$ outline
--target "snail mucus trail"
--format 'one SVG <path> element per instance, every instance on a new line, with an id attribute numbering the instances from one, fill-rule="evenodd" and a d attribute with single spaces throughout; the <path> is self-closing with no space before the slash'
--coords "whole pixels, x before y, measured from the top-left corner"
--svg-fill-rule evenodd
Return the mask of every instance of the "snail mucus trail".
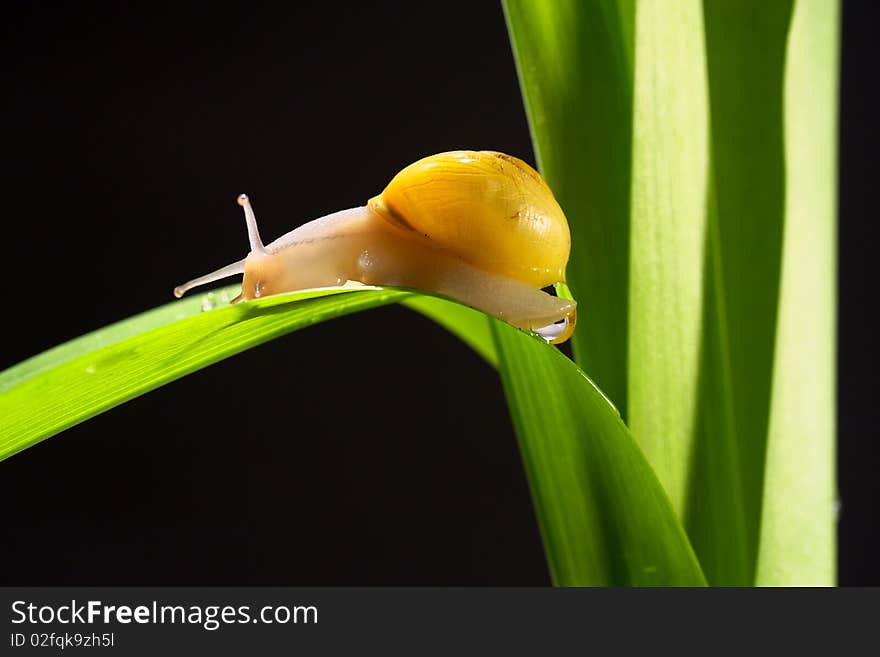
<path id="1" fill-rule="evenodd" d="M 178 298 L 191 288 L 237 274 L 244 274 L 239 301 L 303 289 L 337 286 L 352 282 L 368 285 L 413 288 L 449 297 L 521 328 L 533 330 L 554 344 L 566 341 L 574 330 L 577 302 L 545 293 L 541 288 L 564 282 L 570 247 L 570 234 L 565 216 L 542 177 L 527 164 L 508 155 L 489 151 L 456 151 L 423 158 L 399 172 L 382 192 L 363 206 L 340 211 L 312 220 L 264 246 L 248 196 L 242 194 L 237 200 L 244 210 L 251 250 L 244 259 L 176 287 L 174 293 Z"/>

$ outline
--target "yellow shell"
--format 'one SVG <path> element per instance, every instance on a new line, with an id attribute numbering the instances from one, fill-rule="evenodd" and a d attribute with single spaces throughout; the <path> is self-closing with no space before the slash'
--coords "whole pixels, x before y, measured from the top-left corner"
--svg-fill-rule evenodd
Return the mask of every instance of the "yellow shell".
<path id="1" fill-rule="evenodd" d="M 523 161 L 503 153 L 488 151 L 453 151 L 426 157 L 406 167 L 393 178 L 381 194 L 369 200 L 369 207 L 390 222 L 423 236 L 439 247 L 454 254 L 475 267 L 524 282 L 539 289 L 565 280 L 565 270 L 570 251 L 570 234 L 565 216 L 549 188 L 539 174 Z"/>

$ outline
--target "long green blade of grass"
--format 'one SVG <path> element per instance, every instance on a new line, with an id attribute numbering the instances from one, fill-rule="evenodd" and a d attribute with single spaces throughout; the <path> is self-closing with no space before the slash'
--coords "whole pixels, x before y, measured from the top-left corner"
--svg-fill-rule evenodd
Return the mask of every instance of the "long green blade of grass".
<path id="1" fill-rule="evenodd" d="M 221 301 L 237 292 L 233 287 L 212 294 L 221 306 L 205 311 L 201 297 L 176 302 L 74 340 L 0 373 L 0 460 L 62 430 L 179 377 L 271 339 L 326 319 L 398 301 L 432 318 L 456 334 L 491 363 L 500 363 L 547 546 L 547 553 L 555 579 L 561 584 L 702 584 L 702 574 L 680 524 L 663 491 L 612 405 L 573 363 L 543 341 L 450 301 L 400 290 L 306 291 L 229 306 Z"/>
<path id="2" fill-rule="evenodd" d="M 701 2 L 635 3 L 624 0 L 543 3 L 525 0 L 507 0 L 504 4 L 539 165 L 569 218 L 573 247 L 568 279 L 579 303 L 580 322 L 574 356 L 618 406 L 680 514 L 686 509 L 699 382 L 705 236 L 707 221 L 709 158 L 708 96 Z"/>
<path id="3" fill-rule="evenodd" d="M 330 293 L 326 291 L 298 292 L 233 306 L 225 305 L 204 313 L 200 297 L 175 302 L 64 344 L 0 373 L 0 460 L 95 415 L 171 381 L 239 352 L 290 332 L 334 317 L 401 300 L 410 294 L 402 291 L 373 289 Z"/>
<path id="4" fill-rule="evenodd" d="M 571 258 L 568 268 L 568 283 L 579 304 L 578 324 L 573 341 L 574 357 L 627 418 L 627 339 L 629 276 L 633 32 L 634 0 L 556 0 L 552 2 L 504 0 L 504 8 L 530 126 L 537 163 L 569 220 L 572 238 Z"/>
<path id="5" fill-rule="evenodd" d="M 550 567 L 555 583 L 565 586 L 630 586 L 671 585 L 694 586 L 706 583 L 696 557 L 664 491 L 647 461 L 608 399 L 565 356 L 531 336 L 496 321 L 492 323 L 496 336 L 502 377 L 534 499 Z"/>
<path id="6" fill-rule="evenodd" d="M 702 358 L 695 439 L 685 523 L 710 582 L 722 585 L 749 585 L 753 583 L 759 529 L 779 276 L 785 185 L 782 101 L 783 71 L 791 2 L 779 2 L 704 0 L 704 15 L 712 142 L 712 173 L 705 254 L 703 331 L 701 341 Z"/>
<path id="7" fill-rule="evenodd" d="M 491 364 L 499 368 L 532 493 L 552 577 L 557 584 L 565 586 L 630 585 L 705 585 L 704 577 L 686 535 L 660 483 L 610 401 L 571 361 L 542 341 L 466 307 L 429 296 L 413 296 L 401 303 L 427 315 L 466 341 Z"/>
<path id="8" fill-rule="evenodd" d="M 673 3 L 640 2 L 636 11 L 633 140 L 632 215 L 630 254 L 629 368 L 628 373 L 629 425 L 665 487 L 679 515 L 685 507 L 698 382 L 702 303 L 703 256 L 706 216 L 709 143 L 708 136 L 708 102 L 701 3 L 697 0 L 683 0 Z"/>
<path id="9" fill-rule="evenodd" d="M 710 584 L 825 583 L 833 582 L 834 336 L 834 236 L 837 3 L 831 0 L 633 2 L 607 0 L 549 3 L 507 0 L 504 5 L 540 166 L 567 212 L 573 235 L 572 285 L 588 326 L 575 337 L 578 362 L 610 392 L 682 518 Z M 612 298 L 626 310 L 624 319 L 608 305 Z M 607 334 L 609 328 L 627 341 L 623 345 Z"/>
<path id="10" fill-rule="evenodd" d="M 836 219 L 837 99 L 839 6 L 830 0 L 797 0 L 794 6 L 786 56 L 784 95 L 786 186 L 784 241 L 773 371 L 757 571 L 758 585 L 833 585 L 836 579 L 835 514 L 835 465 Z"/>

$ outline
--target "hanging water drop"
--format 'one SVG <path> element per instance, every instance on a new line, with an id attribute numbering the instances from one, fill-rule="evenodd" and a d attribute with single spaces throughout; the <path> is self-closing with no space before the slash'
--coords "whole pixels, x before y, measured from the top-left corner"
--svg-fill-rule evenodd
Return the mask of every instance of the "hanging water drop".
<path id="1" fill-rule="evenodd" d="M 568 325 L 568 321 L 567 318 L 551 324 L 534 330 L 534 332 L 550 343 L 551 343 L 565 333 Z"/>

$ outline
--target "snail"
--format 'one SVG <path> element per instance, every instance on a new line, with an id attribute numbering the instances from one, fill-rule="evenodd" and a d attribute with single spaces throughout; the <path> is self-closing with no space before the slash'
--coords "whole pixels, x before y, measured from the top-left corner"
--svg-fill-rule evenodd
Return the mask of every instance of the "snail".
<path id="1" fill-rule="evenodd" d="M 566 341 L 574 331 L 576 302 L 542 291 L 548 286 L 565 283 L 565 272 L 570 250 L 570 234 L 565 215 L 542 177 L 525 162 L 503 153 L 488 151 L 454 151 L 423 158 L 401 170 L 378 196 L 371 198 L 365 206 L 339 211 L 311 221 L 264 246 L 248 196 L 237 198 L 244 211 L 251 249 L 246 258 L 176 287 L 174 293 L 178 298 L 191 288 L 243 273 L 242 293 L 232 303 L 294 290 L 343 285 L 351 282 L 369 285 L 413 288 L 449 297 L 523 329 L 535 331 L 554 344 Z"/>

